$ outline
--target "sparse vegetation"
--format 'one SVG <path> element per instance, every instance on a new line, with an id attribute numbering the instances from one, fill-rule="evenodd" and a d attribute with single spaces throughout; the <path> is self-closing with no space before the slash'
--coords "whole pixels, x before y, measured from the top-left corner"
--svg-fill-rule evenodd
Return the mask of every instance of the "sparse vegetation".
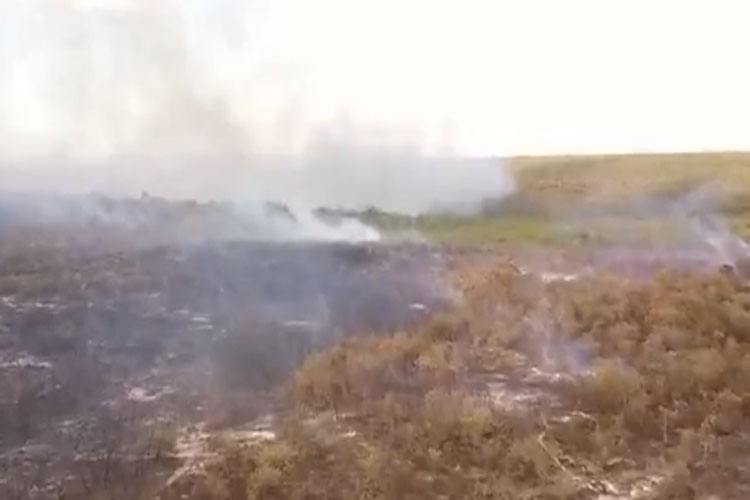
<path id="1" fill-rule="evenodd" d="M 86 227 L 69 242 L 62 229 L 24 235 L 12 230 L 0 244 L 0 459 L 9 480 L 0 484 L 0 494 L 19 499 L 34 487 L 47 488 L 38 497 L 183 500 L 480 498 L 537 500 L 747 498 L 750 480 L 744 467 L 750 451 L 750 287 L 741 266 L 719 268 L 719 261 L 680 264 L 677 251 L 690 250 L 691 210 L 660 210 L 681 203 L 686 193 L 711 183 L 719 187 L 707 215 L 726 216 L 738 227 L 750 220 L 748 155 L 668 156 L 512 159 L 520 188 L 513 197 L 488 204 L 481 216 L 430 215 L 412 218 L 371 209 L 358 216 L 392 234 L 419 235 L 435 245 L 376 247 L 270 245 L 237 243 L 184 246 L 192 221 L 221 219 L 221 207 L 147 199 L 140 201 L 174 222 L 180 245 L 138 247 L 109 240 L 109 233 Z M 664 244 L 664 259 L 645 264 L 635 257 Z M 174 236 L 149 234 L 152 244 Z M 271 208 L 287 218 L 294 215 L 280 206 Z M 660 202 L 639 211 L 643 200 Z M 326 210 L 322 215 L 335 219 L 342 214 Z M 107 244 L 87 246 L 102 237 Z"/>
<path id="2" fill-rule="evenodd" d="M 730 274 L 664 273 L 651 282 L 632 281 L 612 276 L 595 276 L 571 282 L 544 283 L 503 263 L 477 281 L 463 275 L 465 302 L 454 311 L 437 315 L 418 329 L 384 338 L 350 339 L 325 352 L 311 356 L 298 371 L 290 387 L 290 410 L 295 420 L 274 442 L 244 449 L 246 469 L 231 472 L 231 463 L 221 462 L 226 482 L 241 473 L 245 495 L 230 498 L 437 498 L 588 498 L 605 479 L 626 489 L 629 477 L 658 475 L 661 479 L 653 498 L 692 498 L 706 476 L 739 465 L 722 460 L 721 450 L 748 430 L 750 393 L 746 387 L 750 354 L 750 302 L 747 288 Z M 499 372 L 517 382 L 509 393 L 493 394 L 491 387 L 479 382 Z M 512 399 L 525 392 L 527 398 L 554 397 L 540 406 Z M 534 385 L 527 381 L 536 366 L 550 372 Z M 570 360 L 569 346 L 579 346 L 586 358 Z"/>
<path id="3" fill-rule="evenodd" d="M 429 215 L 414 217 L 386 213 L 373 209 L 357 214 L 361 219 L 389 233 L 418 232 L 434 242 L 470 246 L 567 245 L 581 246 L 623 244 L 642 244 L 655 241 L 680 242 L 694 208 L 684 199 L 696 190 L 704 190 L 713 210 L 724 215 L 739 234 L 750 238 L 750 153 L 694 153 L 690 154 L 663 154 L 586 156 L 515 157 L 505 161 L 517 180 L 517 191 L 511 196 L 500 201 L 488 203 L 483 214 L 478 216 Z M 665 213 L 664 202 L 673 206 L 685 205 L 677 214 Z"/>
<path id="4" fill-rule="evenodd" d="M 527 157 L 510 158 L 509 164 L 514 173 L 519 191 L 532 198 L 548 203 L 560 200 L 597 202 L 625 201 L 644 196 L 671 196 L 707 184 L 722 188 L 733 194 L 747 194 L 750 184 L 750 154 L 742 152 L 702 153 L 648 154 Z"/>

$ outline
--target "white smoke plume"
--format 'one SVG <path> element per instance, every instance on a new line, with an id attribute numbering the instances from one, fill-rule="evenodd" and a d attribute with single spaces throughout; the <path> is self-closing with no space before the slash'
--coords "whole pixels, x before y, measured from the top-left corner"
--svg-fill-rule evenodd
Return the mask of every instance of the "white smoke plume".
<path id="1" fill-rule="evenodd" d="M 410 213 L 438 210 L 473 210 L 483 199 L 502 197 L 514 188 L 500 162 L 462 160 L 454 146 L 457 132 L 448 115 L 430 116 L 431 102 L 421 97 L 430 89 L 416 88 L 401 74 L 384 75 L 389 88 L 363 90 L 357 71 L 367 67 L 373 76 L 382 66 L 364 46 L 350 70 L 345 59 L 320 59 L 318 53 L 347 42 L 343 40 L 326 41 L 325 32 L 313 40 L 299 40 L 279 18 L 304 5 L 294 1 L 280 3 L 203 0 L 150 2 L 134 0 L 1 0 L 0 11 L 0 108 L 0 176 L 4 189 L 84 193 L 92 191 L 131 196 L 146 191 L 160 196 L 202 199 L 229 199 L 242 202 L 281 201 L 302 211 L 319 206 L 342 208 L 377 208 Z M 406 97 L 419 104 L 409 111 L 396 108 Z M 312 69 L 304 64 L 307 59 L 320 62 Z M 354 15 L 349 11 L 330 14 Z"/>

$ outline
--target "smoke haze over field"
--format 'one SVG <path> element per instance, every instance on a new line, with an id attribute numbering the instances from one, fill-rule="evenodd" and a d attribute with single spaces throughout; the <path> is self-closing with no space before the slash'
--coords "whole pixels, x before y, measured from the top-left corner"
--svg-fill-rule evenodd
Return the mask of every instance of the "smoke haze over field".
<path id="1" fill-rule="evenodd" d="M 304 209 L 323 207 L 358 210 L 373 207 L 402 213 L 415 214 L 434 211 L 467 213 L 477 210 L 483 200 L 501 198 L 514 190 L 514 181 L 500 160 L 425 156 L 413 151 L 398 151 L 366 147 L 339 142 L 300 156 L 171 155 L 164 157 L 122 155 L 99 160 L 38 159 L 8 162 L 0 167 L 4 178 L 3 189 L 15 191 L 52 191 L 73 194 L 98 192 L 119 196 L 139 196 L 143 191 L 172 198 L 227 199 L 244 203 L 279 201 Z"/>
<path id="2" fill-rule="evenodd" d="M 486 198 L 503 196 L 513 188 L 500 163 L 459 160 L 454 146 L 456 132 L 445 109 L 440 108 L 427 87 L 416 88 L 407 73 L 399 74 L 375 56 L 381 48 L 358 45 L 347 54 L 333 49 L 341 41 L 307 31 L 296 33 L 297 16 L 307 9 L 293 0 L 278 6 L 265 2 L 203 1 L 145 3 L 133 1 L 34 0 L 26 2 L 4 1 L 0 13 L 0 65 L 9 69 L 0 79 L 0 103 L 4 111 L 0 124 L 0 169 L 4 189 L 79 192 L 97 191 L 119 195 L 137 195 L 143 190 L 172 197 L 278 200 L 303 206 L 369 207 L 408 212 L 470 209 Z M 354 11 L 339 4 L 334 11 L 354 19 L 336 35 L 343 36 L 364 19 Z M 374 86 L 365 81 L 374 78 L 389 84 Z M 399 108 L 406 99 L 414 105 Z"/>
<path id="3" fill-rule="evenodd" d="M 173 196 L 208 197 L 281 197 L 302 203 L 383 204 L 384 208 L 411 211 L 476 202 L 478 197 L 502 195 L 512 188 L 501 168 L 478 167 L 469 174 L 457 157 L 529 153 L 747 148 L 749 74 L 738 62 L 747 43 L 742 3 L 718 9 L 710 2 L 629 2 L 607 7 L 596 1 L 470 2 L 302 0 L 163 0 L 0 0 L 0 173 L 4 188 L 137 193 L 143 190 Z M 664 25 L 670 25 L 670 37 L 663 37 Z M 279 163 L 293 166 L 277 173 Z M 694 37 L 711 27 L 710 36 Z"/>

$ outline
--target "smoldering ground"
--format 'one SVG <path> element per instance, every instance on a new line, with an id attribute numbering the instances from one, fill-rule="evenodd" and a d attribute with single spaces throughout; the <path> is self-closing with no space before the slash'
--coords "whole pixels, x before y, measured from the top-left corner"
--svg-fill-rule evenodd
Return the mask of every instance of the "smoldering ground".
<path id="1" fill-rule="evenodd" d="M 175 429 L 198 423 L 219 428 L 243 423 L 274 410 L 278 389 L 304 357 L 350 335 L 377 333 L 405 327 L 451 300 L 451 289 L 440 279 L 447 253 L 427 246 L 373 244 L 380 233 L 348 217 L 328 221 L 315 215 L 314 208 L 363 209 L 371 207 L 413 215 L 432 211 L 470 213 L 488 198 L 502 198 L 515 188 L 501 161 L 467 160 L 450 153 L 451 139 L 423 140 L 429 134 L 407 120 L 385 123 L 345 106 L 326 116 L 314 115 L 317 97 L 304 70 L 230 58 L 212 62 L 215 52 L 196 42 L 196 16 L 173 1 L 146 7 L 129 2 L 5 2 L 0 21 L 0 37 L 11 39 L 17 52 L 0 51 L 0 58 L 10 68 L 0 79 L 2 106 L 9 111 L 0 118 L 2 188 L 13 192 L 0 202 L 0 357 L 0 460 L 5 469 L 0 492 L 13 499 L 32 491 L 40 498 L 59 498 L 69 491 L 88 499 L 98 486 L 121 488 L 122 498 L 136 498 L 135 488 L 148 486 L 143 464 L 157 464 L 168 471 L 182 458 L 175 450 Z M 489 282 L 490 311 L 469 333 L 483 335 L 454 352 L 485 346 L 489 336 L 507 347 L 506 333 L 532 331 L 524 340 L 533 343 L 543 361 L 570 372 L 590 371 L 590 343 L 553 338 L 554 316 L 533 292 L 516 308 L 491 294 L 504 290 Z M 696 246 L 688 245 L 684 263 L 670 247 L 637 249 L 613 245 L 594 255 L 594 262 L 622 270 L 631 265 L 644 275 L 663 263 L 695 265 L 693 249 L 712 266 L 732 258 L 744 247 L 707 211 L 695 219 Z M 206 18 L 222 27 L 210 43 L 225 47 L 249 43 L 247 26 L 226 22 L 243 10 L 239 3 L 218 2 Z M 420 364 L 407 353 L 407 373 L 445 367 L 447 342 L 472 340 L 463 331 L 437 327 Z M 331 392 L 311 392 L 329 407 L 350 380 L 333 376 L 319 382 Z M 511 322 L 499 332 L 490 328 L 508 308 L 524 319 L 527 311 L 538 311 L 521 330 Z M 578 269 L 571 266 L 567 274 L 541 276 L 577 285 Z M 658 201 L 634 210 L 648 217 L 670 205 Z M 485 354 L 485 373 L 498 368 L 491 346 Z M 589 224 L 585 214 L 572 214 L 572 223 Z M 347 364 L 334 358 L 332 373 Z"/>
<path id="2" fill-rule="evenodd" d="M 584 201 L 560 205 L 527 199 L 521 194 L 512 195 L 491 209 L 498 216 L 518 214 L 548 223 L 553 237 L 573 247 L 568 253 L 556 248 L 549 262 L 551 272 L 573 277 L 572 269 L 579 267 L 582 273 L 603 267 L 618 274 L 648 278 L 661 268 L 703 269 L 711 272 L 722 266 L 732 267 L 743 275 L 750 276 L 748 266 L 750 248 L 740 235 L 725 207 L 731 195 L 712 183 L 679 186 L 671 193 L 649 193 L 625 199 Z M 584 260 L 574 258 L 568 262 L 564 257 L 566 253 L 585 256 Z"/>
<path id="3" fill-rule="evenodd" d="M 250 64 L 224 64 L 194 45 L 196 32 L 180 3 L 154 5 L 41 2 L 7 2 L 1 14 L 5 72 L 0 78 L 0 101 L 6 110 L 0 123 L 2 198 L 0 202 L 2 241 L 2 408 L 0 424 L 3 462 L 8 468 L 8 497 L 35 487 L 41 497 L 54 496 L 61 483 L 85 495 L 98 483 L 147 483 L 116 475 L 116 464 L 154 458 L 153 447 L 139 448 L 139 437 L 157 435 L 161 426 L 208 422 L 217 427 L 242 422 L 271 409 L 275 390 L 306 355 L 351 334 L 386 330 L 418 320 L 450 297 L 434 268 L 442 258 L 427 247 L 348 244 L 378 240 L 378 232 L 349 217 L 318 218 L 314 208 L 364 209 L 370 207 L 415 213 L 433 210 L 471 211 L 486 197 L 503 196 L 513 185 L 500 162 L 464 160 L 429 142 L 423 139 L 419 124 L 381 120 L 342 106 L 315 115 L 319 94 L 306 92 L 309 78 L 301 71 L 253 60 Z M 246 28 L 240 25 L 233 43 L 244 43 Z M 219 7 L 219 25 L 228 18 Z"/>
<path id="4" fill-rule="evenodd" d="M 36 473 L 29 481 L 40 489 L 64 482 L 74 490 L 81 488 L 79 473 L 61 480 L 86 459 L 94 463 L 108 448 L 118 461 L 139 453 L 137 436 L 146 436 L 166 422 L 172 427 L 201 423 L 220 428 L 245 422 L 274 409 L 274 392 L 306 356 L 348 335 L 385 331 L 420 320 L 428 310 L 439 308 L 449 297 L 434 273 L 441 259 L 426 247 L 388 247 L 324 243 L 219 242 L 106 253 L 81 259 L 75 250 L 55 249 L 55 259 L 39 260 L 38 252 L 3 260 L 3 300 L 0 304 L 3 390 L 0 422 L 3 463 L 20 479 Z M 108 444 L 99 438 L 115 432 L 134 437 Z M 54 451 L 54 460 L 46 453 L 30 456 L 35 445 Z M 103 469 L 95 465 L 97 481 L 102 480 Z M 18 463 L 19 452 L 31 458 Z"/>

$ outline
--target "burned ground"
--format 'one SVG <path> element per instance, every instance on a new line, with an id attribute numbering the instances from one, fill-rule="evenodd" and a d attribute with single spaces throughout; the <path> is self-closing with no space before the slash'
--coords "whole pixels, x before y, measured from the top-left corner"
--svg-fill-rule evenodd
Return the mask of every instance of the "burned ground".
<path id="1" fill-rule="evenodd" d="M 246 242 L 216 243 L 96 252 L 70 246 L 51 248 L 33 246 L 26 252 L 6 253 L 0 277 L 2 285 L 0 352 L 0 441 L 5 497 L 53 498 L 57 487 L 89 495 L 97 482 L 114 482 L 115 464 L 128 463 L 128 475 L 141 456 L 160 454 L 155 436 L 172 434 L 188 424 L 206 423 L 215 428 L 246 421 L 271 409 L 275 403 L 274 390 L 308 354 L 356 332 L 384 331 L 416 320 L 448 299 L 445 288 L 437 285 L 435 270 L 439 257 L 425 247 L 388 248 L 342 244 L 270 244 Z M 89 479 L 78 469 L 84 462 L 94 467 Z M 119 498 L 131 498 L 135 493 L 130 489 Z M 151 469 L 167 471 L 172 467 L 167 464 Z"/>

